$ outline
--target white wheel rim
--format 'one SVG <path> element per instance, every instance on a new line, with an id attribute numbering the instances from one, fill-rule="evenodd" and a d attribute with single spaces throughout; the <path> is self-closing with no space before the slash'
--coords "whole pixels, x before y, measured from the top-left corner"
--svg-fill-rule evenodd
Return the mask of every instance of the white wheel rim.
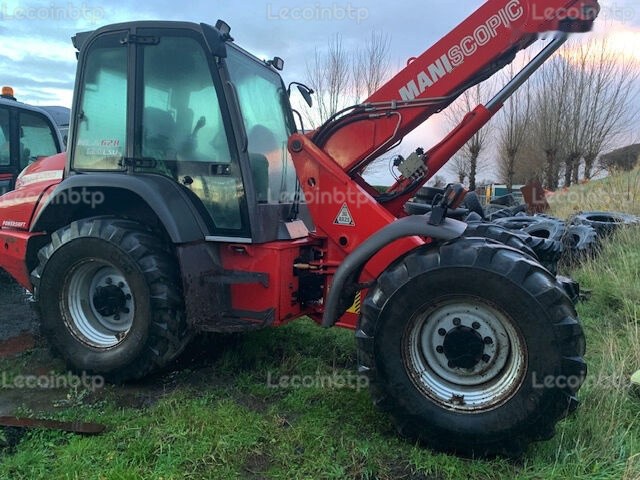
<path id="1" fill-rule="evenodd" d="M 89 259 L 75 266 L 68 275 L 64 285 L 62 299 L 66 307 L 65 322 L 68 328 L 78 340 L 93 347 L 104 349 L 111 348 L 122 342 L 132 327 L 135 309 L 135 300 L 131 289 L 124 274 L 112 265 L 101 260 Z"/>
<path id="2" fill-rule="evenodd" d="M 407 371 L 416 387 L 431 399 L 449 409 L 470 412 L 491 410 L 503 404 L 513 396 L 522 383 L 527 363 L 527 350 L 522 337 L 507 316 L 484 300 L 466 297 L 462 299 L 453 299 L 428 307 L 425 311 L 414 316 L 403 339 L 403 349 Z"/>

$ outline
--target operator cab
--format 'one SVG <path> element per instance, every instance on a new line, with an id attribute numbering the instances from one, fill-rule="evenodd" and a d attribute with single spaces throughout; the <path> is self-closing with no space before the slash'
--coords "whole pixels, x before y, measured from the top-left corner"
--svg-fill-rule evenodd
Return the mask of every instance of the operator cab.
<path id="1" fill-rule="evenodd" d="M 178 22 L 135 22 L 108 26 L 94 32 L 75 35 L 74 44 L 79 51 L 79 69 L 70 138 L 68 175 L 102 173 L 164 178 L 162 192 L 168 205 L 178 189 L 192 200 L 206 225 L 205 237 L 209 240 L 254 243 L 292 239 L 285 227 L 296 208 L 297 177 L 287 146 L 287 140 L 296 129 L 286 89 L 280 76 L 270 63 L 262 61 L 233 44 L 229 35 L 209 25 Z"/>
<path id="2" fill-rule="evenodd" d="M 3 87 L 0 97 L 0 196 L 13 189 L 17 177 L 21 171 L 40 157 L 53 155 L 60 152 L 64 147 L 63 140 L 56 127 L 56 123 L 49 113 L 41 108 L 35 107 L 18 102 L 11 87 Z M 69 110 L 59 107 L 67 112 L 66 118 L 68 124 Z"/>

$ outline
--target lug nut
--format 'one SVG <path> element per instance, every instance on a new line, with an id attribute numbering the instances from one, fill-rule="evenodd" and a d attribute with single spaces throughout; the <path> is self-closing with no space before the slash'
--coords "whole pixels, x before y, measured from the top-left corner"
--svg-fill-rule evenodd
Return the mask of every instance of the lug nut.
<path id="1" fill-rule="evenodd" d="M 114 320 L 117 321 L 121 320 L 120 319 L 120 315 L 119 314 L 115 314 L 114 316 Z"/>
<path id="2" fill-rule="evenodd" d="M 131 300 L 132 298 L 131 294 L 128 294 L 125 296 L 126 300 Z"/>
<path id="3" fill-rule="evenodd" d="M 128 308 L 123 308 L 121 313 L 128 314 L 130 313 L 130 309 Z"/>
<path id="4" fill-rule="evenodd" d="M 454 318 L 453 320 L 453 324 L 456 326 L 460 326 L 461 324 L 461 319 L 459 318 Z"/>
<path id="5" fill-rule="evenodd" d="M 488 354 L 484 354 L 482 357 L 482 360 L 486 363 L 488 363 L 491 359 L 491 358 Z"/>
<path id="6" fill-rule="evenodd" d="M 118 287 L 122 289 L 123 287 L 124 289 L 125 284 L 123 282 L 119 282 L 118 285 Z"/>
<path id="7" fill-rule="evenodd" d="M 113 280 L 109 277 L 105 280 L 105 282 L 107 285 L 111 285 L 113 284 Z"/>
<path id="8" fill-rule="evenodd" d="M 472 327 L 473 329 L 477 330 L 481 328 L 481 326 L 479 322 L 473 322 Z"/>
<path id="9" fill-rule="evenodd" d="M 441 328 L 438 330 L 438 334 L 441 336 L 446 336 L 446 332 L 447 333 L 445 329 Z"/>
<path id="10" fill-rule="evenodd" d="M 492 338 L 488 337 L 485 337 L 484 339 L 484 343 L 487 345 L 492 345 L 493 343 L 493 342 Z"/>
<path id="11" fill-rule="evenodd" d="M 444 349 L 443 346 L 437 346 L 436 348 L 436 352 L 440 354 L 444 353 Z"/>

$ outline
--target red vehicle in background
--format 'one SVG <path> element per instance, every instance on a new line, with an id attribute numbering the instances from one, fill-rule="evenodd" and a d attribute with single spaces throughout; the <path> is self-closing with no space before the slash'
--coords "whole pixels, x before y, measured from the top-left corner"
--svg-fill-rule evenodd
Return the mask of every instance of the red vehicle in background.
<path id="1" fill-rule="evenodd" d="M 70 118 L 70 109 L 63 107 L 36 107 L 17 101 L 12 87 L 2 87 L 2 93 L 0 97 L 0 195 L 14 189 L 16 179 L 21 171 L 39 158 L 53 155 L 65 150 Z"/>

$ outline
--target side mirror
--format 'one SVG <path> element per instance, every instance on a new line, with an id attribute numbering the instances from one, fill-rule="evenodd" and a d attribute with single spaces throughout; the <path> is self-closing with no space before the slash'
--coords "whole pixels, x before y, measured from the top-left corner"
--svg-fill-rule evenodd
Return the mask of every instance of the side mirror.
<path id="1" fill-rule="evenodd" d="M 311 94 L 312 96 L 313 91 L 307 88 L 300 85 L 297 86 L 297 87 L 300 93 L 309 107 L 313 107 L 313 100 Z"/>
<path id="2" fill-rule="evenodd" d="M 291 97 L 291 86 L 296 85 L 300 93 L 309 107 L 313 106 L 312 94 L 314 93 L 314 90 L 303 84 L 298 82 L 291 82 L 287 89 L 287 94 Z"/>

